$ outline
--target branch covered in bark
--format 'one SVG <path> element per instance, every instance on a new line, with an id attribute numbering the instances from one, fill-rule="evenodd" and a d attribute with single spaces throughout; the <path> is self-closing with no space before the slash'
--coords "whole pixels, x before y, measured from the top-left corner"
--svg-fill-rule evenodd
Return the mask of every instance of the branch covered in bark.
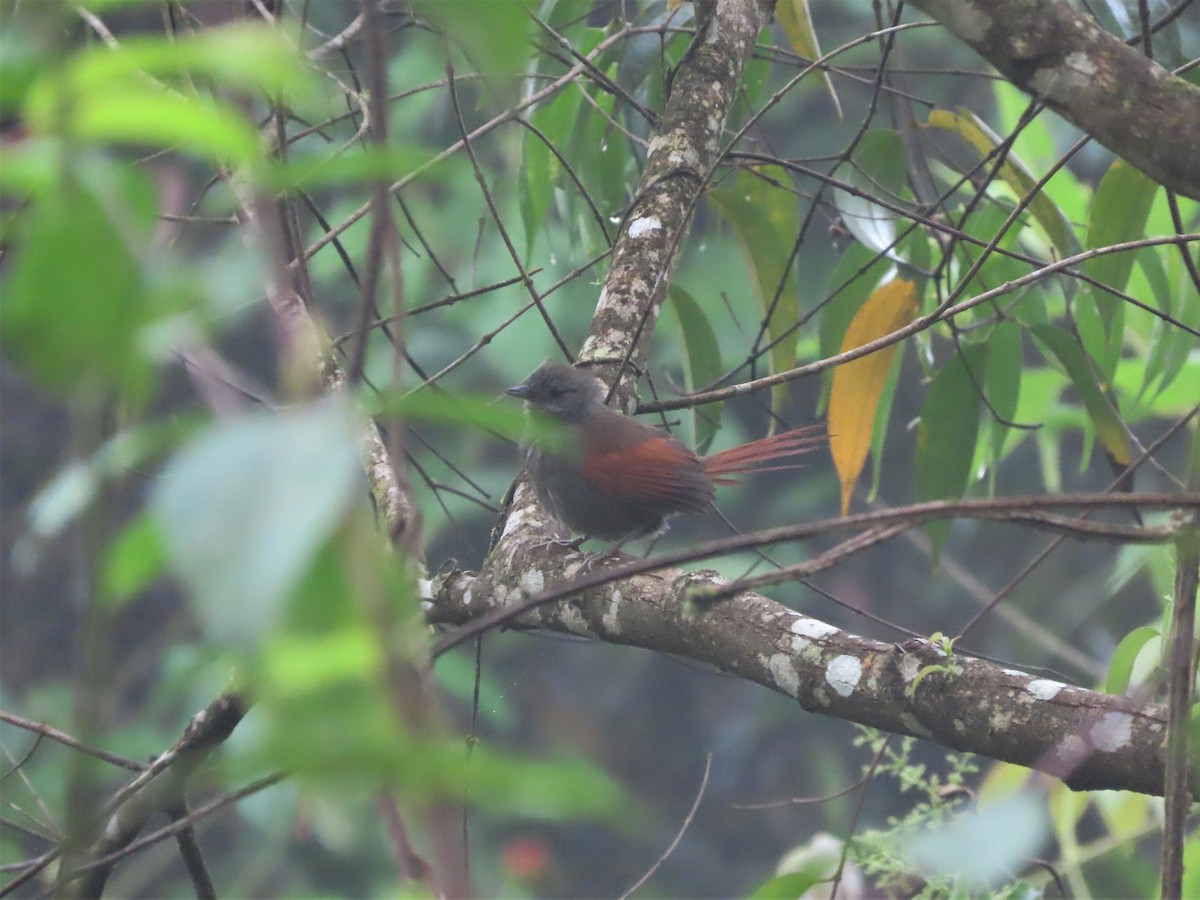
<path id="1" fill-rule="evenodd" d="M 1025 90 L 1162 185 L 1194 199 L 1200 199 L 1200 90 L 1104 30 L 1081 6 L 1059 0 L 913 0 L 915 5 L 973 48 L 1013 84 Z"/>
<path id="2" fill-rule="evenodd" d="M 569 598 L 534 609 L 517 620 L 521 626 L 543 628 L 685 656 L 788 695 L 809 710 L 1048 772 L 1076 790 L 1114 789 L 1162 794 L 1166 715 L 1164 707 L 1081 688 L 961 656 L 949 657 L 925 643 L 903 648 L 860 637 L 794 611 L 749 591 L 715 604 L 705 602 L 728 583 L 717 573 L 659 569 L 574 593 Z M 513 605 L 552 586 L 578 581 L 584 564 L 582 554 L 548 550 L 541 530 L 553 528 L 521 487 L 514 506 L 524 511 L 510 519 L 505 533 L 481 574 L 453 572 L 436 581 L 431 620 L 459 626 L 494 608 Z M 895 598 L 895 606 L 919 602 L 916 598 Z"/>

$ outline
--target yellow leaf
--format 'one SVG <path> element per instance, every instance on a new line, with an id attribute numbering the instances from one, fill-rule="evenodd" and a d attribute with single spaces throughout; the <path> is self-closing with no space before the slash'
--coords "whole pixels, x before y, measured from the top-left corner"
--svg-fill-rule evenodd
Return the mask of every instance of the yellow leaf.
<path id="1" fill-rule="evenodd" d="M 842 514 L 847 514 L 854 486 L 866 460 L 870 448 L 876 412 L 898 344 L 894 344 L 838 367 L 834 372 L 829 402 L 828 425 L 831 451 L 841 484 Z M 890 333 L 910 323 L 918 312 L 915 283 L 897 277 L 877 288 L 858 311 L 848 327 L 841 346 L 841 352 L 852 350 Z"/>

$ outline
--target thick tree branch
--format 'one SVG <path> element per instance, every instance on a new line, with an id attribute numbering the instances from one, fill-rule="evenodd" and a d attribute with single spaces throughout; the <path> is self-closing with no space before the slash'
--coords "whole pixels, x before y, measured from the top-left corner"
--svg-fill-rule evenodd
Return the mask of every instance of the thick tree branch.
<path id="1" fill-rule="evenodd" d="M 976 50 L 1007 79 L 1040 100 L 1160 184 L 1194 199 L 1200 199 L 1200 89 L 1173 75 L 1146 56 L 1104 30 L 1081 6 L 1060 0 L 915 0 L 914 4 Z"/>
<path id="2" fill-rule="evenodd" d="M 580 357 L 587 361 L 620 362 L 630 358 L 637 367 L 647 346 L 695 205 L 719 159 L 724 126 L 740 85 L 742 72 L 767 17 L 767 6 L 754 0 L 721 0 L 707 17 L 697 4 L 702 21 L 695 41 L 677 69 L 663 114 L 650 145 L 643 174 L 614 246 L 613 259 Z M 622 378 L 621 401 L 631 405 L 637 372 L 615 365 L 607 369 L 608 379 Z"/>
<path id="3" fill-rule="evenodd" d="M 910 651 L 851 634 L 749 592 L 712 605 L 704 602 L 728 583 L 716 573 L 660 569 L 574 593 L 568 599 L 534 609 L 517 620 L 523 627 L 537 627 L 686 656 L 793 697 L 805 709 L 1045 771 L 1078 790 L 1117 789 L 1157 795 L 1162 793 L 1166 712 L 1161 706 L 1075 687 L 965 657 L 948 659 L 926 644 Z M 531 533 L 549 526 L 522 486 L 514 505 L 525 512 L 513 518 L 482 574 L 454 572 L 438 580 L 430 618 L 446 624 L 465 624 L 491 608 L 511 606 L 553 585 L 579 581 L 583 555 L 552 552 Z M 896 605 L 919 601 L 894 599 Z"/>

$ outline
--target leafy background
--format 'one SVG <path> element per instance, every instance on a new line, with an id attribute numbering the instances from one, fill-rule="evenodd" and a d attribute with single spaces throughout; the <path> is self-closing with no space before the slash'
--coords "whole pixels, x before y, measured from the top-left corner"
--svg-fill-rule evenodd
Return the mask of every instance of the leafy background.
<path id="1" fill-rule="evenodd" d="M 296 55 L 347 27 L 356 3 L 284 4 L 278 31 L 233 4 L 89 3 L 87 18 L 63 3 L 5 7 L 0 100 L 5 114 L 3 358 L 1 705 L 137 760 L 159 752 L 231 678 L 254 687 L 259 702 L 200 785 L 212 792 L 281 766 L 296 776 L 200 827 L 223 894 L 393 893 L 397 878 L 376 796 L 387 783 L 414 809 L 471 790 L 471 873 L 482 894 L 603 895 L 623 892 L 656 860 L 689 812 L 711 753 L 704 803 L 650 890 L 669 896 L 747 895 L 817 832 L 905 831 L 888 817 L 944 818 L 936 789 L 944 778 L 1002 798 L 1018 793 L 1022 774 L 921 744 L 872 744 L 848 724 L 801 713 L 786 699 L 683 660 L 544 633 L 493 633 L 483 642 L 476 717 L 474 653 L 457 650 L 436 665 L 448 736 L 415 734 L 393 714 L 378 671 L 421 642 L 418 603 L 379 545 L 357 455 L 360 414 L 346 398 L 310 404 L 263 296 L 272 261 L 239 224 L 247 192 L 290 191 L 302 244 L 312 245 L 366 202 L 372 178 L 412 179 L 397 195 L 408 367 L 397 380 L 389 337 L 378 327 L 368 337 L 362 406 L 402 418 L 429 565 L 479 566 L 503 495 L 520 465 L 516 412 L 492 398 L 560 349 L 521 282 L 479 178 L 555 325 L 573 350 L 581 341 L 653 127 L 638 107 L 660 109 L 670 70 L 687 50 L 690 4 L 627 4 L 633 26 L 596 57 L 590 72 L 472 144 L 479 173 L 462 153 L 427 164 L 469 131 L 563 73 L 565 44 L 584 55 L 621 31 L 617 5 L 547 0 L 529 17 L 517 3 L 465 2 L 389 7 L 385 18 L 391 129 L 384 150 L 360 144 L 362 46 L 305 65 Z M 739 144 L 745 155 L 718 171 L 688 237 L 653 347 L 650 381 L 657 396 L 705 386 L 740 366 L 738 380 L 848 350 L 954 295 L 965 299 L 1026 274 L 1030 265 L 910 223 L 897 209 L 949 224 L 985 244 L 1080 134 L 1047 112 L 1025 122 L 1029 101 L 936 27 L 908 29 L 877 40 L 867 10 L 816 2 L 784 6 L 748 70 L 733 124 L 740 126 L 821 51 L 851 43 L 827 74 L 791 86 Z M 721 512 L 745 530 L 836 513 L 841 507 L 953 496 L 1104 490 L 1114 472 L 1196 403 L 1200 300 L 1177 248 L 1161 245 L 1089 260 L 1082 272 L 1141 301 L 1138 309 L 1070 276 L 1029 286 L 910 339 L 901 351 L 736 402 L 666 417 L 689 441 L 717 448 L 827 415 L 838 460 L 756 477 L 719 496 Z M 1065 543 L 959 646 L 1087 686 L 1151 691 L 1173 566 L 1168 550 Z M 815 582 L 777 588 L 775 599 L 844 628 L 886 640 L 960 630 L 1047 540 L 1015 529 L 964 522 L 887 544 Z M 1041 261 L 1176 230 L 1165 193 L 1091 143 L 1053 174 L 997 246 Z M 1076 796 L 1057 788 L 1018 815 L 1078 893 L 1149 894 L 1154 883 L 1153 804 L 1142 797 Z M 5 790 L 48 831 L 120 779 L 47 742 L 20 765 L 27 782 Z M 370 219 L 360 218 L 310 258 L 312 314 L 334 338 L 355 329 Z M 109 890 L 121 895 L 189 893 L 173 849 L 162 843 L 119 869 Z M 1158 59 L 1177 67 L 1198 55 L 1200 22 L 1186 14 L 1157 36 Z M 855 782 L 876 751 L 884 754 L 868 790 L 817 803 L 744 809 L 745 804 L 835 793 Z M 712 515 L 678 522 L 658 550 L 725 533 Z M 0 830 L 2 862 L 18 862 L 43 844 L 14 829 Z M 269 152 L 269 99 L 284 97 L 287 154 Z M 1155 455 L 1164 470 L 1182 471 L 1186 442 L 1175 439 Z M 11 766 L 31 748 L 28 734 L 2 727 Z M 1141 469 L 1138 489 L 1170 490 L 1162 471 Z M 1197 204 L 1178 200 L 1184 230 L 1197 230 Z M 1114 1 L 1098 12 L 1119 31 L 1125 8 Z M 784 565 L 815 553 L 820 545 L 779 550 Z M 721 562 L 734 575 L 755 564 L 750 554 Z M 447 47 L 456 73 L 457 108 L 446 86 Z M 479 742 L 464 777 L 465 734 Z M 834 174 L 826 186 L 797 166 Z"/>

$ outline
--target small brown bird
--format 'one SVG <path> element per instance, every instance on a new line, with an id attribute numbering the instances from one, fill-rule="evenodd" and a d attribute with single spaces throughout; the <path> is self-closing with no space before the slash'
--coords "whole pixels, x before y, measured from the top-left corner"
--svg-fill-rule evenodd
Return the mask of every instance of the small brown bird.
<path id="1" fill-rule="evenodd" d="M 805 453 L 825 442 L 822 426 L 801 428 L 751 442 L 702 458 L 669 434 L 604 406 L 604 385 L 595 376 L 562 364 L 545 362 L 522 383 L 504 391 L 564 425 L 563 439 L 530 447 L 527 460 L 530 480 L 541 503 L 575 534 L 618 542 L 659 533 L 673 514 L 711 510 L 717 483 L 733 483 L 731 475 L 789 467 L 763 467 L 764 463 Z"/>

